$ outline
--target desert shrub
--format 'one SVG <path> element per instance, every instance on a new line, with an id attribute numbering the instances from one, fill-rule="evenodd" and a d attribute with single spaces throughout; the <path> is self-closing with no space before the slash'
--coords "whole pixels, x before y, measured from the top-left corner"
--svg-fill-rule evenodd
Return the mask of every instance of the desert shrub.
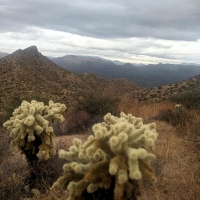
<path id="1" fill-rule="evenodd" d="M 34 168 L 31 170 L 36 170 L 32 174 L 34 181 L 34 182 L 31 182 L 30 175 L 30 169 L 24 159 L 20 159 L 20 155 L 16 155 L 18 159 L 15 159 L 12 155 L 8 155 L 10 156 L 4 158 L 4 162 L 0 165 L 0 199 L 13 199 L 17 200 L 22 198 L 33 197 L 32 188 L 37 188 L 40 192 L 45 193 L 45 191 L 48 191 L 50 187 L 55 181 L 62 171 L 62 167 L 64 163 L 63 159 L 58 158 L 57 154 L 53 156 L 47 161 L 41 161 L 36 164 L 40 164 L 40 167 Z M 30 185 L 33 184 L 34 183 L 34 185 Z"/>
<path id="2" fill-rule="evenodd" d="M 110 112 L 114 114 L 118 113 L 117 106 L 118 99 L 112 96 L 101 94 L 103 95 L 98 95 L 91 93 L 83 93 L 79 99 L 78 100 L 75 110 L 78 111 L 84 111 L 86 112 L 93 117 L 98 115 L 102 116 L 109 112 Z"/>
<path id="3" fill-rule="evenodd" d="M 17 159 L 12 156 L 12 152 L 10 150 L 9 152 L 6 156 L 5 154 L 3 161 L 0 166 L 0 199 L 20 199 L 20 198 L 22 195 L 22 191 L 25 186 L 24 183 L 25 178 L 27 175 L 27 169 L 26 171 L 27 165 L 25 161 Z"/>
<path id="4" fill-rule="evenodd" d="M 175 95 L 171 97 L 171 100 L 174 102 L 178 103 L 182 105 L 186 108 L 191 109 L 200 109 L 200 90 L 195 90 L 197 91 L 190 91 L 180 94 Z"/>
<path id="5" fill-rule="evenodd" d="M 90 114 L 82 110 L 79 111 L 74 111 L 71 113 L 66 115 L 65 117 L 65 121 L 61 123 L 54 123 L 52 126 L 54 130 L 55 135 L 58 136 L 69 134 L 80 133 L 85 132 L 91 124 L 92 120 L 92 118 Z"/>
<path id="6" fill-rule="evenodd" d="M 3 174 L 3 172 L 0 172 L 0 199 L 12 199 L 19 200 L 22 195 L 22 189 L 24 186 L 23 182 L 24 178 L 23 175 L 19 174 L 16 175 L 14 174 L 11 175 Z"/>
<path id="7" fill-rule="evenodd" d="M 157 116 L 154 117 L 154 119 L 163 121 L 167 122 L 171 124 L 175 127 L 180 128 L 184 128 L 187 124 L 191 122 L 193 118 L 192 114 L 186 109 L 181 106 L 181 107 L 171 109 L 169 108 L 164 110 L 160 110 Z"/>
<path id="8" fill-rule="evenodd" d="M 57 136 L 66 135 L 67 133 L 67 121 L 65 116 L 65 119 L 62 123 L 56 122 L 52 124 L 53 130 L 54 130 L 54 134 Z"/>
<path id="9" fill-rule="evenodd" d="M 80 132 L 85 131 L 89 128 L 89 126 L 95 123 L 99 122 L 106 113 L 111 112 L 115 114 L 118 112 L 118 99 L 112 96 L 106 95 L 97 95 L 93 93 L 81 93 L 79 96 L 77 103 L 74 109 L 69 115 L 66 119 L 65 126 L 65 134 L 71 134 Z M 61 128 L 62 124 L 58 125 L 61 126 L 58 128 Z"/>
<path id="10" fill-rule="evenodd" d="M 70 115 L 66 120 L 67 121 L 66 123 L 67 127 L 65 128 L 67 128 L 67 132 L 68 134 L 71 133 L 86 131 L 89 125 L 91 125 L 91 117 L 89 113 L 85 111 L 81 110 L 76 112 L 75 112 L 71 114 Z"/>
<path id="11" fill-rule="evenodd" d="M 31 170 L 31 174 L 27 176 L 26 175 L 26 179 L 24 183 L 27 188 L 29 194 L 31 194 L 31 189 L 33 188 L 37 188 L 39 191 L 45 193 L 43 192 L 48 191 L 51 186 L 55 181 L 62 171 L 63 160 L 59 158 L 57 154 L 53 155 L 48 161 L 43 160 L 39 160 L 38 162 L 33 164 Z M 30 171 L 30 167 L 28 167 L 29 173 Z"/>
<path id="12" fill-rule="evenodd" d="M 0 128 L 0 164 L 2 163 L 4 159 L 9 153 L 10 148 L 9 141 L 7 134 L 7 131 L 5 130 L 6 129 Z"/>

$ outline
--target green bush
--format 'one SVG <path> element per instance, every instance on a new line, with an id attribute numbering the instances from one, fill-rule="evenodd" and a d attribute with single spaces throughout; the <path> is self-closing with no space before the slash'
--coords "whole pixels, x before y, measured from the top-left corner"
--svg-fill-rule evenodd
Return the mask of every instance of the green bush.
<path id="1" fill-rule="evenodd" d="M 172 101 L 182 105 L 186 108 L 191 109 L 200 109 L 200 90 L 195 90 L 197 91 L 190 91 L 180 94 L 172 96 L 171 99 Z"/>

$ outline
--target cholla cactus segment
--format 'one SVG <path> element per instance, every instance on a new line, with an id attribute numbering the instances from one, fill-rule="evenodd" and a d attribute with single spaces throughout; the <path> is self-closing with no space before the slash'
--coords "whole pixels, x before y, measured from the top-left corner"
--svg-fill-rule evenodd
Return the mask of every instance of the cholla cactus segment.
<path id="1" fill-rule="evenodd" d="M 68 151 L 60 150 L 59 156 L 67 160 L 67 162 L 63 167 L 64 173 L 51 188 L 62 188 L 62 184 L 60 180 L 69 173 L 73 176 L 77 178 L 77 174 L 81 178 L 79 179 L 69 181 L 69 187 L 68 187 L 70 195 L 68 199 L 79 199 L 73 191 L 75 191 L 79 182 L 84 183 L 85 190 L 89 193 L 96 191 L 101 188 L 107 189 L 114 188 L 114 200 L 131 199 L 132 194 L 138 190 L 137 180 L 143 177 L 148 179 L 154 182 L 156 179 L 154 175 L 153 170 L 150 165 L 152 160 L 155 159 L 154 154 L 148 152 L 145 148 L 148 147 L 154 147 L 158 134 L 156 131 L 156 123 L 144 124 L 141 118 L 134 117 L 130 114 L 121 113 L 119 117 L 114 116 L 109 113 L 104 116 L 104 122 L 93 125 L 92 130 L 94 134 L 88 137 L 87 141 L 83 143 L 82 141 L 75 139 L 72 146 L 70 147 Z M 115 182 L 114 187 L 110 185 L 113 184 L 113 178 Z M 78 183 L 74 185 L 74 181 Z M 83 190 L 82 187 L 79 192 Z"/>
<path id="2" fill-rule="evenodd" d="M 36 153 L 38 158 L 48 159 L 53 152 L 53 148 L 52 137 L 54 136 L 53 127 L 49 126 L 49 122 L 59 121 L 61 122 L 65 119 L 62 115 L 66 108 L 65 104 L 55 103 L 49 100 L 49 105 L 44 105 L 44 102 L 39 102 L 32 100 L 31 102 L 23 101 L 19 107 L 14 110 L 13 115 L 10 119 L 3 124 L 4 128 L 5 127 L 10 131 L 11 143 L 12 144 L 17 146 L 21 149 L 24 154 L 26 150 L 34 149 L 32 152 Z M 38 153 L 36 149 L 35 145 L 38 145 Z"/>
<path id="3" fill-rule="evenodd" d="M 181 104 L 176 104 L 175 107 L 176 109 L 180 109 L 181 108 Z"/>

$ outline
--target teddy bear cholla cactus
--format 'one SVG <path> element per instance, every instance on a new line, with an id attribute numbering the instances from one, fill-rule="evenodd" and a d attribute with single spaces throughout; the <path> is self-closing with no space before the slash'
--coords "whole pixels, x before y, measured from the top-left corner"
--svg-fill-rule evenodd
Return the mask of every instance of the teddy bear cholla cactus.
<path id="1" fill-rule="evenodd" d="M 158 135 L 156 131 L 156 123 L 144 124 L 141 118 L 137 118 L 129 114 L 127 115 L 121 112 L 120 117 L 113 116 L 109 113 L 104 116 L 104 122 L 93 125 L 92 130 L 94 134 L 88 137 L 87 141 L 83 143 L 80 139 L 73 139 L 73 144 L 69 149 L 69 151 L 61 150 L 58 152 L 60 157 L 65 159 L 69 162 L 63 165 L 64 174 L 54 183 L 51 189 L 57 189 L 61 188 L 70 190 L 68 200 L 78 199 L 81 196 L 86 189 L 88 193 L 93 193 L 101 188 L 110 189 L 114 179 L 114 200 L 131 199 L 135 199 L 136 190 L 138 189 L 137 180 L 143 177 L 148 179 L 153 182 L 156 181 L 153 171 L 150 165 L 151 161 L 155 158 L 154 154 L 146 152 L 145 147 L 154 147 Z"/>
<path id="2" fill-rule="evenodd" d="M 11 141 L 11 145 L 15 145 L 25 154 L 28 161 L 32 161 L 38 158 L 42 158 L 47 160 L 53 152 L 53 143 L 52 138 L 54 135 L 53 128 L 49 124 L 50 120 L 52 122 L 56 121 L 63 122 L 64 118 L 61 113 L 65 111 L 66 107 L 64 104 L 56 103 L 49 101 L 49 105 L 44 105 L 44 102 L 38 102 L 33 99 L 30 103 L 24 100 L 18 108 L 14 110 L 13 115 L 10 119 L 2 125 L 7 128 L 10 132 Z"/>

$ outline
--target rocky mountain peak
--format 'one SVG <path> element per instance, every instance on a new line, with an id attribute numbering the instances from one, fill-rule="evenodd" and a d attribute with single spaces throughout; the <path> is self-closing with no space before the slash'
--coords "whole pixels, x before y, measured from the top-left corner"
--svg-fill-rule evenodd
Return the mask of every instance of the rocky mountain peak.
<path id="1" fill-rule="evenodd" d="M 18 54 L 23 55 L 21 54 L 25 55 L 23 54 L 27 55 L 25 54 L 32 55 L 40 54 L 38 51 L 37 47 L 35 46 L 31 46 L 23 50 L 20 49 L 14 52 L 14 54 Z"/>
<path id="2" fill-rule="evenodd" d="M 38 52 L 38 50 L 36 46 L 31 46 L 25 49 L 23 50 L 26 52 Z"/>

